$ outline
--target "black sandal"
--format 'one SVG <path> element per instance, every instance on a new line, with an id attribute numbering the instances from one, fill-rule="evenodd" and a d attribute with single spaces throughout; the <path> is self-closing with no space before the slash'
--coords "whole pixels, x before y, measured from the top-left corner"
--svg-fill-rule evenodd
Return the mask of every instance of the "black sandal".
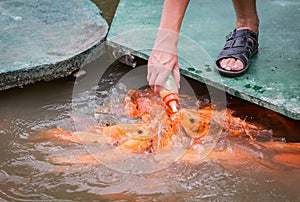
<path id="1" fill-rule="evenodd" d="M 252 56 L 258 52 L 258 35 L 253 32 L 249 30 L 245 29 L 246 30 L 235 30 L 228 35 L 226 37 L 226 43 L 223 49 L 220 53 L 215 62 L 215 67 L 216 69 L 221 75 L 229 77 L 236 77 L 241 75 L 247 71 L 249 67 L 250 63 L 250 59 Z M 222 68 L 219 63 L 222 59 L 226 59 L 224 58 L 234 58 L 239 60 L 242 61 L 243 65 L 244 68 L 240 70 L 236 71 L 232 70 L 227 70 Z"/>

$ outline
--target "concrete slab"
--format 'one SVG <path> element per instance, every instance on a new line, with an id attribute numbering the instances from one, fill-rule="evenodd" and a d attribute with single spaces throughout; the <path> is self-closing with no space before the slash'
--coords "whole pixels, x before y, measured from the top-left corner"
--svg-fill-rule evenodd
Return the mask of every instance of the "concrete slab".
<path id="1" fill-rule="evenodd" d="M 68 75 L 79 67 L 85 60 L 91 50 L 96 48 L 100 49 L 100 45 L 106 35 L 108 30 L 108 26 L 105 20 L 101 17 L 101 12 L 95 4 L 88 0 L 69 0 L 59 1 L 37 0 L 1 0 L 0 6 L 0 90 L 8 89 L 12 87 L 21 86 L 41 80 L 49 80 Z"/>
<path id="2" fill-rule="evenodd" d="M 280 0 L 258 1 L 257 6 L 261 22 L 259 39 L 260 45 L 259 54 L 252 59 L 252 64 L 251 68 L 244 76 L 237 78 L 228 78 L 220 77 L 213 69 L 213 62 L 225 43 L 225 36 L 235 27 L 235 14 L 230 0 L 206 0 L 202 1 L 191 1 L 184 19 L 182 30 L 182 35 L 179 42 L 179 60 L 181 73 L 197 80 L 227 91 L 228 93 L 270 109 L 297 120 L 300 120 L 300 87 L 299 83 L 300 79 L 300 31 L 300 25 L 296 19 L 300 19 L 300 2 L 297 0 Z M 135 1 L 125 0 L 121 0 L 112 23 L 107 39 L 110 45 L 130 52 L 147 60 L 155 38 L 155 37 L 160 18 L 163 0 L 155 1 L 141 0 Z"/>

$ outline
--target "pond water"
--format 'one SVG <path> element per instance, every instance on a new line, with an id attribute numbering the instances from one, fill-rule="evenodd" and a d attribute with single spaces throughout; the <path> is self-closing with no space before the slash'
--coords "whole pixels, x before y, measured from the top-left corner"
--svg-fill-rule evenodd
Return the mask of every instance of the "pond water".
<path id="1" fill-rule="evenodd" d="M 260 161 L 248 159 L 243 160 L 237 159 L 237 164 L 227 164 L 223 161 L 204 160 L 194 164 L 176 162 L 157 171 L 143 174 L 131 174 L 110 168 L 100 163 L 94 164 L 60 164 L 49 161 L 52 157 L 59 157 L 72 158 L 90 153 L 84 144 L 55 142 L 47 139 L 37 141 L 33 138 L 41 131 L 53 128 L 59 127 L 65 130 L 75 131 L 98 123 L 94 118 L 95 109 L 104 102 L 111 92 L 110 90 L 131 68 L 114 61 L 109 54 L 84 67 L 87 73 L 86 77 L 75 83 L 65 78 L 49 82 L 42 82 L 19 89 L 13 89 L 0 92 L 0 201 L 88 201 L 92 200 L 103 201 L 197 201 L 201 200 L 232 201 L 299 201 L 300 170 L 287 167 L 273 167 Z M 294 142 L 300 142 L 300 134 L 299 121 L 294 121 L 250 103 L 226 95 L 227 107 L 235 111 L 235 115 L 253 123 L 262 125 L 272 133 L 272 138 L 276 140 Z M 187 79 L 198 97 L 199 101 L 205 104 L 210 98 L 206 86 L 195 81 Z M 104 11 L 104 16 L 110 23 L 118 1 L 114 0 L 95 1 Z M 145 77 L 137 76 L 127 82 L 134 86 L 144 87 Z M 218 142 L 217 147 L 227 147 L 226 138 Z M 138 64 L 143 65 L 146 61 L 139 60 Z M 120 94 L 119 99 L 124 95 L 126 88 Z M 248 142 L 238 144 L 247 147 Z"/>
<path id="2" fill-rule="evenodd" d="M 102 164 L 58 164 L 48 161 L 52 157 L 61 157 L 72 158 L 89 153 L 84 144 L 55 142 L 50 140 L 38 140 L 30 139 L 41 131 L 57 127 L 67 130 L 78 130 L 89 125 L 97 124 L 93 113 L 97 107 L 109 94 L 110 87 L 118 81 L 124 73 L 132 69 L 115 61 L 106 55 L 105 60 L 101 58 L 88 65 L 84 68 L 87 73 L 86 77 L 75 83 L 65 78 L 50 82 L 42 82 L 19 89 L 11 89 L 0 93 L 0 146 L 1 150 L 0 163 L 0 200 L 15 201 L 39 201 L 43 200 L 58 201 L 90 200 L 109 201 L 182 201 L 216 200 L 247 201 L 267 200 L 278 201 L 299 201 L 300 170 L 284 167 L 273 167 L 258 161 L 245 160 L 236 164 L 226 164 L 222 160 L 218 161 L 204 160 L 196 164 L 180 163 L 175 163 L 157 171 L 143 174 L 131 174 L 110 168 Z M 246 120 L 263 125 L 268 131 L 272 130 L 273 138 L 280 141 L 283 137 L 286 141 L 300 142 L 299 122 L 291 120 L 270 111 L 227 95 L 227 106 L 236 111 L 236 115 Z M 209 97 L 206 87 L 192 80 L 188 80 L 201 102 L 206 102 Z M 144 77 L 131 79 L 132 85 L 143 86 Z M 226 138 L 216 145 L 222 147 L 226 146 Z M 143 65 L 146 61 L 139 60 L 138 64 Z"/>

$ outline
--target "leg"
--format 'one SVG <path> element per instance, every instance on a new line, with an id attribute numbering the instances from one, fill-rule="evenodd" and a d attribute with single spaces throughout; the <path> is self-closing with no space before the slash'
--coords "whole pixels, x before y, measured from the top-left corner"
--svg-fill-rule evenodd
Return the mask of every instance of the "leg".
<path id="1" fill-rule="evenodd" d="M 236 13 L 236 30 L 242 30 L 247 29 L 257 34 L 258 34 L 259 20 L 256 9 L 256 0 L 232 0 Z M 224 70 L 238 71 L 243 69 L 244 67 L 243 63 L 239 60 L 234 58 L 224 58 L 226 59 L 222 59 L 219 63 L 221 68 L 226 69 Z"/>
<path id="2" fill-rule="evenodd" d="M 237 30 L 242 29 L 248 29 L 253 32 L 258 33 L 259 19 L 257 14 L 256 5 L 256 0 L 233 0 L 234 7 L 236 12 L 236 28 Z"/>

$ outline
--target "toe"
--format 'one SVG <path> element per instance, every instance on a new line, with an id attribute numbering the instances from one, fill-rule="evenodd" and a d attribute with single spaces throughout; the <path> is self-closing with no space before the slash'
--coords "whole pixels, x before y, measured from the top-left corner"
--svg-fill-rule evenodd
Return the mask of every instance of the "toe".
<path id="1" fill-rule="evenodd" d="M 231 58 L 228 58 L 221 60 L 220 64 L 221 68 L 225 69 L 226 70 L 231 70 L 230 66 L 229 65 L 229 64 L 232 59 Z"/>
<path id="2" fill-rule="evenodd" d="M 233 67 L 236 61 L 234 58 L 231 58 L 227 60 L 229 60 L 229 61 L 227 65 L 228 70 L 233 70 Z"/>
<path id="3" fill-rule="evenodd" d="M 243 69 L 243 63 L 239 60 L 235 60 L 235 61 L 231 67 L 231 70 L 238 71 Z"/>

